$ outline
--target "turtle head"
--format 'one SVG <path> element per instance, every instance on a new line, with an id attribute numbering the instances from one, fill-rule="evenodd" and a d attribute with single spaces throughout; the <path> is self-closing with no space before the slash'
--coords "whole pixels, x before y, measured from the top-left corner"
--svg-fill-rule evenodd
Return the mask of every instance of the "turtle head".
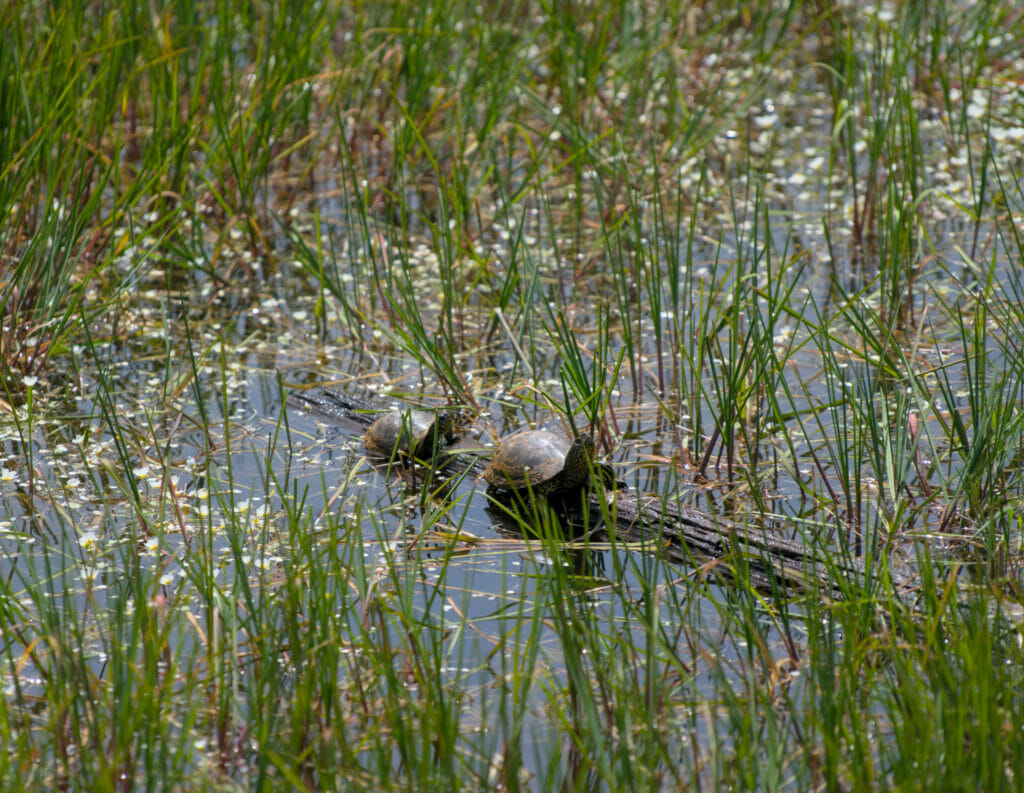
<path id="1" fill-rule="evenodd" d="M 573 446 L 577 448 L 577 453 L 582 452 L 588 459 L 593 460 L 596 455 L 596 448 L 594 439 L 591 434 L 584 432 L 576 436 Z"/>
<path id="2" fill-rule="evenodd" d="M 588 433 L 580 433 L 575 438 L 566 455 L 563 476 L 563 484 L 567 489 L 582 484 L 587 480 L 590 470 L 594 463 L 596 452 L 594 438 Z"/>
<path id="3" fill-rule="evenodd" d="M 443 446 L 455 440 L 455 436 L 453 431 L 457 414 L 450 411 L 444 411 L 436 414 L 431 428 L 424 438 L 418 453 L 421 458 L 429 458 L 441 450 Z"/>
<path id="4" fill-rule="evenodd" d="M 435 421 L 435 435 L 438 439 L 439 444 L 441 437 L 447 441 L 452 441 L 455 437 L 453 432 L 457 415 L 454 411 L 445 411 L 437 414 Z"/>
<path id="5" fill-rule="evenodd" d="M 446 411 L 435 414 L 433 421 L 422 437 L 416 449 L 415 456 L 423 461 L 433 459 L 446 443 L 454 440 L 453 428 L 456 414 Z"/>

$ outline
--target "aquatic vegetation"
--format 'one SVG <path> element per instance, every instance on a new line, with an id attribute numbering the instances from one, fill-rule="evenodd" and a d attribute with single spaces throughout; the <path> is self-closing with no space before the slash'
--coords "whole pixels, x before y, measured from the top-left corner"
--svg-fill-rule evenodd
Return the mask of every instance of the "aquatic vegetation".
<path id="1" fill-rule="evenodd" d="M 1014 3 L 583 3 L 190 3 L 168 6 L 16 0 L 0 9 L 0 603 L 2 790 L 771 789 L 1008 789 L 1022 765 L 1022 549 L 1024 336 L 1021 47 L 1024 17 Z M 641 540 L 618 534 L 615 495 L 583 502 L 577 539 L 567 539 L 543 508 L 529 537 L 488 499 L 483 473 L 496 440 L 530 428 L 568 439 L 587 428 L 653 531 Z M 358 416 L 323 417 L 288 398 L 325 385 L 384 411 L 456 406 L 463 464 L 411 478 L 370 462 Z M 722 545 L 679 544 L 657 520 L 674 509 L 699 510 Z M 781 570 L 755 539 L 806 550 L 822 568 Z"/>

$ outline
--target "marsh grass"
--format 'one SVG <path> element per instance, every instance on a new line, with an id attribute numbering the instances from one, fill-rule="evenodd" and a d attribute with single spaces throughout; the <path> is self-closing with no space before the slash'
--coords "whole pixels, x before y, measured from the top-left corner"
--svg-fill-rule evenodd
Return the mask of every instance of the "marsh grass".
<path id="1" fill-rule="evenodd" d="M 187 4 L 163 10 L 122 3 L 52 6 L 21 0 L 0 9 L 0 374 L 2 378 L 0 641 L 0 788 L 7 790 L 309 790 L 1018 789 L 1021 764 L 1021 463 L 1024 458 L 1020 100 L 1016 95 L 1024 19 L 1012 2 L 855 5 L 602 3 Z M 700 481 L 707 506 L 741 526 L 728 555 L 683 566 L 618 541 L 567 540 L 545 502 L 519 516 L 527 539 L 500 537 L 483 524 L 471 480 L 395 479 L 372 501 L 368 468 L 320 443 L 310 424 L 276 408 L 254 417 L 250 389 L 266 389 L 275 408 L 309 344 L 321 367 L 345 349 L 354 379 L 383 380 L 411 399 L 426 391 L 470 408 L 486 436 L 534 422 L 597 429 L 617 468 L 673 504 Z M 751 576 L 742 533 L 785 532 L 823 562 L 829 583 L 795 591 Z M 585 521 L 614 526 L 614 502 Z"/>

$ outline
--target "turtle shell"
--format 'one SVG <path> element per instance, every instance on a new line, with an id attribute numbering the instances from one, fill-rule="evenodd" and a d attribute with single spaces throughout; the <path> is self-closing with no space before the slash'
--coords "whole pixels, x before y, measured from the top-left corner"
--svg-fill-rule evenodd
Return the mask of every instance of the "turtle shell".
<path id="1" fill-rule="evenodd" d="M 509 437 L 500 443 L 483 475 L 492 488 L 519 490 L 529 489 L 539 495 L 570 489 L 582 484 L 588 479 L 590 468 L 588 461 L 594 458 L 594 441 L 590 435 L 582 434 L 574 440 L 551 432 L 540 430 L 528 430 Z"/>
<path id="2" fill-rule="evenodd" d="M 436 450 L 440 449 L 446 441 L 451 439 L 453 422 L 452 414 L 446 412 L 436 414 L 431 412 L 415 410 L 389 412 L 375 420 L 366 431 L 365 442 L 368 450 L 374 455 L 391 458 L 395 453 L 424 460 L 430 460 Z"/>

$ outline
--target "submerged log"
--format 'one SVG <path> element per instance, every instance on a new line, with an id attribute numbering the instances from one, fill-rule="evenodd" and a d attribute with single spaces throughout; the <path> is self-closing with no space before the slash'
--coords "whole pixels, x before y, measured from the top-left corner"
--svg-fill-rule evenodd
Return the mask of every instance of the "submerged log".
<path id="1" fill-rule="evenodd" d="M 328 389 L 320 389 L 317 393 L 309 394 L 294 390 L 288 393 L 287 404 L 338 424 L 354 423 L 367 428 L 382 410 L 376 410 L 371 403 Z"/>
<path id="2" fill-rule="evenodd" d="M 698 565 L 702 572 L 725 578 L 748 576 L 756 585 L 768 588 L 778 586 L 787 589 L 816 589 L 838 595 L 836 575 L 855 574 L 858 578 L 864 574 L 861 565 L 854 559 L 843 559 L 841 553 L 830 553 L 803 543 L 772 535 L 770 530 L 751 525 L 743 525 L 687 505 L 650 494 L 627 490 L 615 492 L 612 513 L 618 538 L 631 542 L 652 543 L 673 561 Z M 588 505 L 592 511 L 601 507 L 599 494 L 591 492 Z"/>
<path id="3" fill-rule="evenodd" d="M 772 535 L 769 530 L 740 524 L 665 498 L 626 489 L 617 489 L 610 504 L 603 504 L 597 490 L 588 494 L 589 515 L 610 514 L 615 524 L 613 530 L 606 527 L 594 532 L 592 526 L 583 525 L 579 507 L 569 517 L 575 528 L 588 532 L 591 540 L 608 539 L 612 533 L 616 539 L 649 545 L 652 551 L 663 553 L 674 562 L 698 564 L 700 573 L 726 579 L 744 576 L 760 587 L 793 590 L 815 589 L 825 594 L 839 594 L 839 577 L 852 575 L 861 578 L 864 570 L 858 561 L 802 543 Z M 316 394 L 290 393 L 287 401 L 294 406 L 338 424 L 367 427 L 375 418 L 374 407 L 368 403 L 328 389 L 323 389 Z M 451 456 L 446 465 L 468 475 L 477 475 L 485 468 L 477 448 L 462 451 L 457 444 L 447 450 Z"/>

